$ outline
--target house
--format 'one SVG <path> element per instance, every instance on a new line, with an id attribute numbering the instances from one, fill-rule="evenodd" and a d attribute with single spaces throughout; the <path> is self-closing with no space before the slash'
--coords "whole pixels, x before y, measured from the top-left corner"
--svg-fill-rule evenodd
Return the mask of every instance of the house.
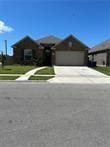
<path id="1" fill-rule="evenodd" d="M 107 40 L 97 45 L 89 50 L 89 60 L 96 61 L 97 63 L 97 65 L 101 66 L 99 65 L 104 66 L 110 66 L 110 39 Z"/>
<path id="2" fill-rule="evenodd" d="M 63 40 L 60 39 L 54 36 L 49 36 L 36 40 L 35 40 L 28 36 L 25 37 L 16 43 L 12 46 L 13 50 L 13 54 L 14 62 L 20 64 L 32 64 L 34 58 L 41 58 L 43 61 L 43 65 L 71 65 L 82 66 L 87 65 L 88 55 L 88 47 L 76 38 L 73 36 L 71 35 L 69 36 Z"/>

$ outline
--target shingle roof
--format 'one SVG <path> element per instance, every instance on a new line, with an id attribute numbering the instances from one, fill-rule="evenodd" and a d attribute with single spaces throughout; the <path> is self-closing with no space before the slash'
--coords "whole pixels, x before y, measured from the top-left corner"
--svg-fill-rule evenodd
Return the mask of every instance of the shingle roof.
<path id="1" fill-rule="evenodd" d="M 89 47 L 82 42 L 81 41 L 71 34 L 71 35 L 68 36 L 62 40 L 57 44 L 56 43 L 55 47 L 62 43 L 69 38 L 72 37 L 74 41 L 79 43 L 83 45 L 81 46 L 83 46 L 87 49 L 89 49 Z"/>
<path id="2" fill-rule="evenodd" d="M 110 39 L 109 39 L 105 41 L 104 41 L 101 43 L 95 46 L 89 50 L 89 53 L 100 51 L 108 49 L 110 49 Z"/>
<path id="3" fill-rule="evenodd" d="M 29 39 L 35 43 L 37 44 L 35 45 L 38 45 L 36 41 L 29 36 L 28 35 L 26 36 L 11 46 L 13 47 L 20 43 L 26 39 Z"/>
<path id="4" fill-rule="evenodd" d="M 41 44 L 57 44 L 62 41 L 61 40 L 61 39 L 57 37 L 53 36 L 46 36 L 48 37 L 44 37 L 35 41 L 39 44 L 43 43 Z"/>

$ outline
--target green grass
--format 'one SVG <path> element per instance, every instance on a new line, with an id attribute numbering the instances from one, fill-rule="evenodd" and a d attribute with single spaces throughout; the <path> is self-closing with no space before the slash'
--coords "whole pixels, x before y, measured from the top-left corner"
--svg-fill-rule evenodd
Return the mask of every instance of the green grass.
<path id="1" fill-rule="evenodd" d="M 0 80 L 14 80 L 19 77 L 17 76 L 0 76 Z"/>
<path id="2" fill-rule="evenodd" d="M 51 75 L 54 75 L 55 73 L 54 72 L 54 68 L 52 67 L 48 67 L 44 69 L 42 69 L 36 72 L 36 74 Z"/>
<path id="3" fill-rule="evenodd" d="M 29 80 L 48 80 L 54 77 L 55 76 L 31 76 Z"/>
<path id="4" fill-rule="evenodd" d="M 105 74 L 110 76 L 110 67 L 98 67 L 100 66 L 93 68 L 94 69 Z"/>
<path id="5" fill-rule="evenodd" d="M 3 70 L 0 66 L 0 74 L 23 74 L 30 70 L 35 68 L 35 66 L 31 66 L 19 65 L 8 65 L 4 66 Z"/>

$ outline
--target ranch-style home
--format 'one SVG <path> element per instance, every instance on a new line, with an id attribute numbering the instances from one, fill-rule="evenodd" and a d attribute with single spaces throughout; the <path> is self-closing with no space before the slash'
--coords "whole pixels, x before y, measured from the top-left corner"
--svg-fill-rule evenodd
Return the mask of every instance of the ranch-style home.
<path id="1" fill-rule="evenodd" d="M 13 53 L 14 63 L 23 64 L 32 64 L 34 58 L 41 58 L 43 62 L 43 65 L 58 65 L 79 66 L 83 66 L 87 65 L 88 57 L 88 47 L 75 37 L 72 35 L 69 36 L 63 40 L 60 39 L 54 36 L 49 36 L 36 40 L 35 40 L 28 36 L 25 37 L 16 43 L 12 46 L 13 50 Z"/>
<path id="2" fill-rule="evenodd" d="M 96 61 L 97 63 L 97 65 L 102 66 L 110 66 L 110 39 L 107 40 L 97 45 L 89 50 L 89 60 Z"/>

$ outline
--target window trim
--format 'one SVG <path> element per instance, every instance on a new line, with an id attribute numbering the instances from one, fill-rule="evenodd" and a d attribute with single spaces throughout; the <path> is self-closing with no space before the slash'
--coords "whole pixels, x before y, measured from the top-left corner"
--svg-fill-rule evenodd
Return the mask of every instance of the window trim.
<path id="1" fill-rule="evenodd" d="M 32 49 L 24 49 L 24 59 L 25 61 L 29 61 L 32 60 L 32 54 L 33 56 L 32 51 Z M 31 51 L 31 54 L 29 54 L 27 53 L 26 55 L 26 50 L 27 52 Z M 30 56 L 30 59 L 26 59 L 26 56 Z"/>

